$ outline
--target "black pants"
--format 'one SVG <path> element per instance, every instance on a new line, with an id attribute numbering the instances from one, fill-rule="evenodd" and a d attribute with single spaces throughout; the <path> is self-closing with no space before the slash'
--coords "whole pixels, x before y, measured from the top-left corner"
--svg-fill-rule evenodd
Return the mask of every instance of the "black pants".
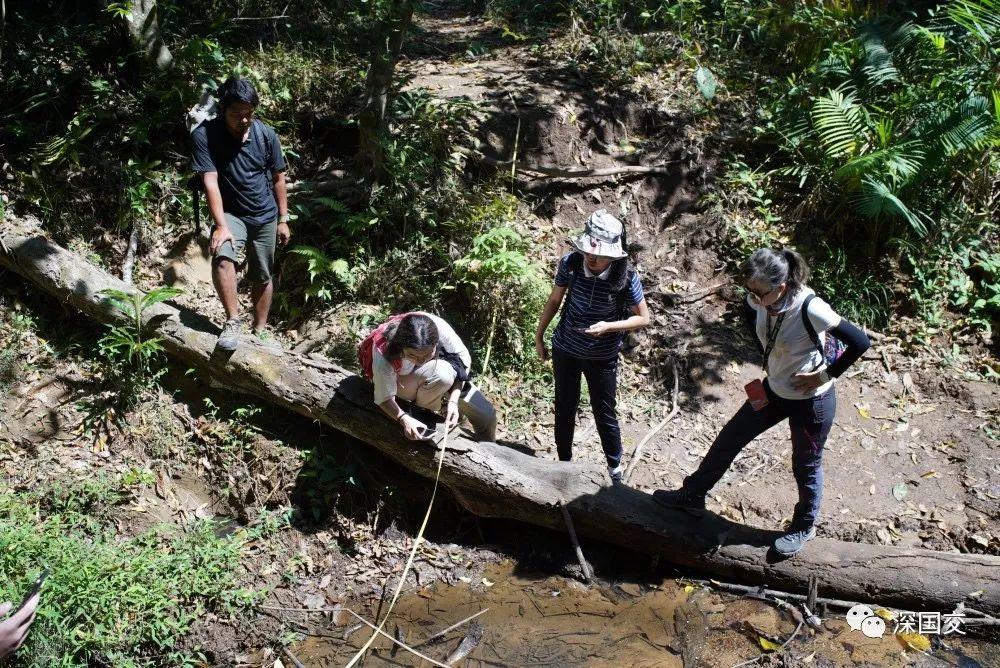
<path id="1" fill-rule="evenodd" d="M 772 392 L 765 381 L 764 386 L 770 403 L 759 411 L 754 411 L 748 400 L 719 433 L 697 470 L 685 479 L 683 487 L 698 495 L 704 495 L 718 482 L 741 450 L 757 436 L 788 418 L 792 443 L 792 466 L 798 489 L 799 499 L 794 511 L 790 531 L 806 530 L 815 523 L 821 504 L 823 483 L 822 452 L 836 413 L 835 387 L 823 394 L 809 399 L 791 400 L 780 398 Z"/>
<path id="2" fill-rule="evenodd" d="M 573 439 L 576 415 L 579 404 L 581 388 L 581 375 L 586 378 L 597 429 L 609 468 L 617 467 L 621 461 L 622 451 L 620 429 L 616 413 L 616 399 L 618 356 L 603 361 L 576 358 L 553 347 L 552 354 L 555 388 L 555 440 L 560 461 L 571 461 Z"/>

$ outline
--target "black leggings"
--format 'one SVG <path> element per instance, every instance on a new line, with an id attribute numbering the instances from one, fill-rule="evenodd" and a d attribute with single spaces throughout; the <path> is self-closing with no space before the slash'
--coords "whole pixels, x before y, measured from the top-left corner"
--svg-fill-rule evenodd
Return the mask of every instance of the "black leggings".
<path id="1" fill-rule="evenodd" d="M 822 452 L 836 413 L 835 386 L 817 397 L 801 400 L 783 399 L 774 394 L 765 380 L 764 385 L 770 404 L 756 412 L 747 401 L 719 433 L 697 470 L 685 479 L 683 487 L 699 496 L 705 495 L 721 478 L 740 451 L 756 437 L 788 418 L 793 448 L 792 458 L 793 472 L 798 486 L 799 500 L 795 507 L 790 531 L 806 530 L 815 523 L 821 505 L 823 481 Z"/>
<path id="2" fill-rule="evenodd" d="M 555 438 L 559 460 L 568 462 L 571 458 L 576 415 L 579 404 L 581 389 L 581 375 L 586 378 L 597 429 L 609 468 L 616 468 L 621 461 L 622 451 L 620 428 L 616 413 L 616 399 L 618 356 L 604 360 L 583 359 L 566 354 L 557 348 L 552 348 L 552 355 L 555 386 Z"/>

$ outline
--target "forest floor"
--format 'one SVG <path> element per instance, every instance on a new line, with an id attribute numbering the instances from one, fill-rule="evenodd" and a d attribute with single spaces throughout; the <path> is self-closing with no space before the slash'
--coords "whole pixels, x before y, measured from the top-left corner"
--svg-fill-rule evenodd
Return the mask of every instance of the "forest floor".
<path id="1" fill-rule="evenodd" d="M 32 489 L 56 482 L 121 476 L 136 467 L 152 470 L 154 483 L 130 486 L 114 517 L 121 535 L 132 535 L 161 521 L 183 527 L 198 517 L 243 521 L 261 512 L 292 509 L 290 522 L 272 539 L 249 546 L 243 578 L 268 594 L 254 619 L 204 618 L 189 643 L 205 648 L 212 665 L 280 665 L 279 645 L 310 635 L 296 651 L 307 665 L 342 665 L 343 652 L 364 635 L 339 609 L 353 606 L 371 615 L 412 544 L 413 517 L 429 495 L 426 485 L 346 437 L 271 408 L 247 410 L 223 388 L 207 388 L 180 372 L 167 375 L 160 392 L 125 427 L 88 424 L 88 400 L 93 400 L 93 328 L 18 283 L 3 288 L 32 326 L 16 325 L 13 312 L 4 315 L 1 332 L 20 349 L 23 373 L 12 373 L 0 401 L 0 440 L 16 446 L 0 454 L 0 465 L 12 489 Z M 594 208 L 607 208 L 628 223 L 632 242 L 643 246 L 638 262 L 654 322 L 624 361 L 619 401 L 626 455 L 670 411 L 675 373 L 679 381 L 679 414 L 649 441 L 630 485 L 645 490 L 675 487 L 696 467 L 715 435 L 743 401 L 743 385 L 760 375 L 759 355 L 726 265 L 725 221 L 698 202 L 713 186 L 714 165 L 724 150 L 725 123 L 695 118 L 684 92 L 686 71 L 662 72 L 633 93 L 607 94 L 559 57 L 559 47 L 512 38 L 482 18 L 443 12 L 416 17 L 420 32 L 400 65 L 409 87 L 482 105 L 481 151 L 493 158 L 578 168 L 665 163 L 673 168 L 668 176 L 514 180 L 524 216 L 550 267 L 567 248 L 564 240 Z M 613 665 L 629 658 L 637 665 L 730 665 L 757 653 L 759 632 L 787 638 L 794 625 L 769 604 L 693 589 L 648 560 L 599 545 L 585 545 L 603 583 L 593 591 L 576 584 L 573 557 L 562 536 L 499 522 L 478 521 L 445 498 L 435 513 L 398 618 L 419 626 L 459 620 L 489 599 L 495 612 L 484 619 L 494 649 L 471 654 L 483 665 Z M 891 337 L 876 336 L 872 350 L 837 384 L 838 414 L 825 453 L 825 499 L 819 534 L 846 540 L 1000 555 L 1000 386 L 971 378 L 953 353 L 914 349 Z M 787 432 L 778 427 L 750 444 L 709 498 L 709 508 L 736 521 L 770 529 L 789 519 L 796 497 Z M 138 272 L 137 283 L 149 289 L 167 280 L 186 289 L 181 300 L 219 321 L 221 312 L 211 286 L 206 238 L 187 235 L 153 249 Z M 929 665 L 940 660 L 904 649 L 889 639 L 860 643 L 832 612 L 831 634 L 796 644 L 798 661 L 818 665 Z M 554 458 L 550 399 L 486 383 L 501 410 L 501 437 L 528 443 L 539 457 Z M 324 340 L 345 328 L 331 317 L 274 332 L 280 343 L 329 353 L 351 347 Z M 995 644 L 974 644 L 938 654 L 954 665 L 1000 665 Z M 597 462 L 603 459 L 588 409 L 580 411 L 575 458 Z M 568 622 L 545 629 L 563 648 L 548 655 L 520 641 L 551 617 L 571 613 Z M 503 409 L 517 405 L 526 419 L 503 423 Z M 410 660 L 382 652 L 385 664 Z M 738 631 L 748 621 L 755 632 Z"/>

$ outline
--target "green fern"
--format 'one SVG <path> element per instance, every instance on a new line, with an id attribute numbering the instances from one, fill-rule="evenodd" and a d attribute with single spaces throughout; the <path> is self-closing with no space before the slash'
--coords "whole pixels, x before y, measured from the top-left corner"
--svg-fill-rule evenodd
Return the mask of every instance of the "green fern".
<path id="1" fill-rule="evenodd" d="M 812 116 L 820 142 L 825 146 L 827 155 L 832 158 L 856 155 L 860 148 L 865 145 L 865 127 L 863 110 L 856 100 L 854 93 L 845 94 L 842 90 L 830 89 L 828 96 L 816 98 L 812 113 Z"/>
<path id="2" fill-rule="evenodd" d="M 310 284 L 305 291 L 306 299 L 315 298 L 330 301 L 333 297 L 335 284 L 352 291 L 355 283 L 355 276 L 346 260 L 327 256 L 320 248 L 303 245 L 291 249 L 291 252 L 304 257 L 306 261 Z"/>

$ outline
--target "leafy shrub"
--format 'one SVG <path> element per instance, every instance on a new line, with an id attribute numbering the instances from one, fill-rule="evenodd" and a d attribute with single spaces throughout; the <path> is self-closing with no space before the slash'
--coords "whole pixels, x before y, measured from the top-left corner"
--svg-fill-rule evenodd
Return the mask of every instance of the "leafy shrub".
<path id="1" fill-rule="evenodd" d="M 463 319 L 466 325 L 475 328 L 481 334 L 485 332 L 485 349 L 483 354 L 482 371 L 486 371 L 495 344 L 514 360 L 522 361 L 526 353 L 533 354 L 533 335 L 538 316 L 546 297 L 548 284 L 539 264 L 530 258 L 531 248 L 524 235 L 514 227 L 512 221 L 496 220 L 490 217 L 491 225 L 473 239 L 471 247 L 466 254 L 455 262 L 454 269 L 455 288 L 461 296 L 461 301 L 466 307 L 463 311 Z M 473 216 L 482 216 L 482 211 L 474 211 Z"/>
<path id="2" fill-rule="evenodd" d="M 108 363 L 113 376 L 124 383 L 121 388 L 124 395 L 136 397 L 139 391 L 150 388 L 163 372 L 154 369 L 155 361 L 163 350 L 160 337 L 146 337 L 143 333 L 143 319 L 145 311 L 152 306 L 178 296 L 182 291 L 175 288 L 159 287 L 146 294 L 138 291 L 128 292 L 115 289 L 106 289 L 100 293 L 112 307 L 127 319 L 127 324 L 109 326 L 109 330 L 98 343 L 99 350 Z"/>
<path id="3" fill-rule="evenodd" d="M 0 494 L 0 600 L 18 600 L 32 578 L 43 566 L 51 571 L 43 589 L 39 611 L 25 647 L 18 656 L 31 667 L 114 665 L 128 668 L 154 665 L 193 666 L 204 657 L 176 649 L 180 640 L 207 610 L 223 611 L 240 607 L 252 600 L 250 593 L 238 587 L 235 575 L 244 543 L 238 538 L 217 538 L 210 522 L 197 523 L 185 533 L 154 529 L 133 539 L 117 540 L 112 527 L 106 527 L 68 507 L 43 511 L 29 495 Z"/>

